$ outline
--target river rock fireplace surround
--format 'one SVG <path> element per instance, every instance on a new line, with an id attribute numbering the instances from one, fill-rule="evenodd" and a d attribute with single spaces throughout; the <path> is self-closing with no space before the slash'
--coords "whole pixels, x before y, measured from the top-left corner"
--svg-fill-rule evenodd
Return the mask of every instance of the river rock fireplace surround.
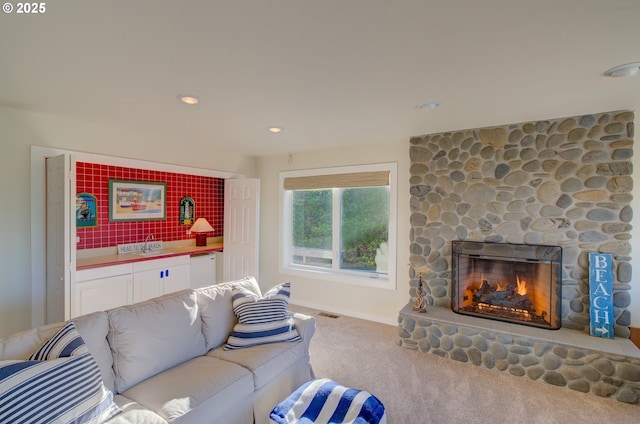
<path id="1" fill-rule="evenodd" d="M 630 245 L 633 135 L 634 112 L 620 111 L 413 137 L 410 141 L 410 301 L 399 313 L 398 344 L 404 347 L 574 390 L 636 404 L 640 404 L 640 352 L 629 339 L 631 266 Z M 562 260 L 558 270 L 562 284 L 558 295 L 549 305 L 557 304 L 558 322 L 539 328 L 515 323 L 511 320 L 498 320 L 454 313 L 451 308 L 454 294 L 452 246 L 454 241 L 522 245 L 550 245 L 562 247 Z M 588 252 L 612 253 L 614 262 L 613 288 L 616 339 L 589 337 Z M 413 312 L 419 277 L 415 269 L 428 269 L 422 276 L 427 313 Z M 483 278 L 480 272 L 479 281 L 466 295 L 479 291 Z"/>

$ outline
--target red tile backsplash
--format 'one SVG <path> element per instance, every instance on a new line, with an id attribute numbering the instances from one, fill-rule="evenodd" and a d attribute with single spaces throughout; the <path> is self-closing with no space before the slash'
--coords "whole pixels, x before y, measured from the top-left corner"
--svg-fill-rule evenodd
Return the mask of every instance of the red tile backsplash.
<path id="1" fill-rule="evenodd" d="M 223 235 L 224 189 L 224 179 L 218 178 L 160 171 L 147 170 L 81 162 L 76 162 L 77 193 L 86 192 L 95 196 L 97 200 L 97 218 L 98 226 L 93 228 L 77 228 L 77 234 L 80 240 L 77 246 L 78 250 L 107 247 L 130 243 L 142 242 L 148 234 L 153 234 L 156 240 L 172 241 L 195 238 L 194 234 L 187 236 L 186 232 L 190 226 L 180 225 L 180 199 L 185 196 L 193 197 L 195 204 L 195 218 L 204 217 L 216 230 L 212 233 L 207 233 L 208 237 L 219 237 Z M 157 182 L 166 183 L 166 219 L 157 221 L 125 222 L 109 222 L 109 179 Z"/>

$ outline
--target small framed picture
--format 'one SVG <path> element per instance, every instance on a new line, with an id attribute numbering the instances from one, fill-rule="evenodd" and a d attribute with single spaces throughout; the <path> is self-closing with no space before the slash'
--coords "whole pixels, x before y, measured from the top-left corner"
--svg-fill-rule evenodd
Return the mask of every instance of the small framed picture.
<path id="1" fill-rule="evenodd" d="M 81 228 L 86 228 L 97 227 L 97 200 L 95 196 L 89 193 L 82 192 L 76 195 L 76 227 Z"/>
<path id="2" fill-rule="evenodd" d="M 195 219 L 195 203 L 194 199 L 188 196 L 184 196 L 180 201 L 180 224 L 185 226 L 194 224 Z"/>
<path id="3" fill-rule="evenodd" d="M 122 180 L 109 180 L 109 222 L 123 222 L 153 220 L 162 220 L 166 219 L 166 183 L 158 182 L 128 181 Z"/>

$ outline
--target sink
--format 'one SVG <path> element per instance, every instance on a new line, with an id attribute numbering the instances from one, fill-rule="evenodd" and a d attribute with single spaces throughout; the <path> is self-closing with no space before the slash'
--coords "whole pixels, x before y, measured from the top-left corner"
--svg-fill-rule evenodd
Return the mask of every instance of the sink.
<path id="1" fill-rule="evenodd" d="M 138 256 L 147 257 L 166 255 L 170 253 L 170 252 L 163 250 L 150 250 L 152 251 L 144 252 L 134 252 L 133 254 Z"/>
<path id="2" fill-rule="evenodd" d="M 117 246 L 118 250 L 118 254 L 140 254 L 144 256 L 154 256 L 163 253 L 164 246 L 163 241 L 159 240 L 152 240 L 154 241 L 125 244 Z M 143 247 L 144 248 L 152 249 L 147 252 L 142 252 Z"/>

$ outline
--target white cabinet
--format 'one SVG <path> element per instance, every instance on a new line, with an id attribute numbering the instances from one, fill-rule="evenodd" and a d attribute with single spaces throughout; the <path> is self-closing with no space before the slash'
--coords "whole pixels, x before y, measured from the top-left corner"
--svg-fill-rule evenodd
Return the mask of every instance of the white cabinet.
<path id="1" fill-rule="evenodd" d="M 75 317 L 97 311 L 106 310 L 123 305 L 132 303 L 133 299 L 133 288 L 132 264 L 123 264 L 76 271 L 76 279 L 75 283 L 71 285 L 71 317 Z"/>
<path id="2" fill-rule="evenodd" d="M 155 270 L 137 272 L 134 274 L 135 280 L 133 291 L 133 299 L 134 303 L 160 296 L 163 294 L 163 276 L 160 276 L 161 270 Z M 165 273 L 163 269 L 161 273 Z"/>
<path id="3" fill-rule="evenodd" d="M 70 310 L 71 318 L 97 311 L 101 311 L 145 300 L 191 287 L 190 286 L 190 259 L 189 254 L 167 258 L 153 259 L 125 264 L 105 266 L 95 268 L 78 270 L 75 274 L 75 282 L 71 285 Z"/>
<path id="4" fill-rule="evenodd" d="M 187 254 L 168 258 L 149 260 L 133 263 L 133 303 L 138 302 L 173 292 L 188 288 L 190 287 L 190 258 Z"/>
<path id="5" fill-rule="evenodd" d="M 211 285 L 216 284 L 217 280 L 216 275 L 216 262 L 217 254 L 213 253 L 205 253 L 203 254 L 199 254 L 191 255 L 190 260 L 190 287 L 194 289 Z"/>

